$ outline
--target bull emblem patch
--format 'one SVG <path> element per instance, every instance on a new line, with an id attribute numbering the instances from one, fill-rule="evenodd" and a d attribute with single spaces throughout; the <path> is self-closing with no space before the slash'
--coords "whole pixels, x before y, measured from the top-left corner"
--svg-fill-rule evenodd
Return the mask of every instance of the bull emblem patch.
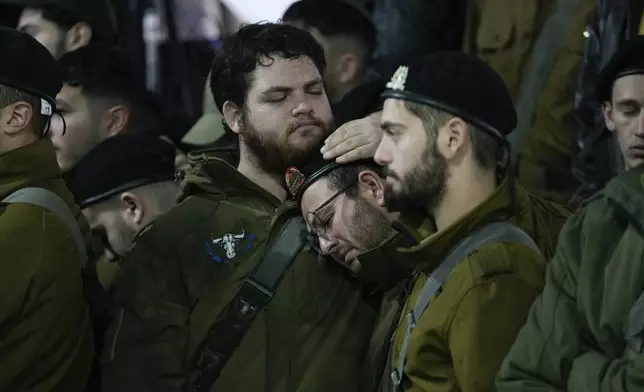
<path id="1" fill-rule="evenodd" d="M 253 234 L 247 234 L 243 228 L 242 231 L 238 233 L 227 233 L 220 237 L 214 239 L 210 235 L 210 240 L 206 242 L 206 247 L 211 258 L 218 263 L 227 262 L 235 259 L 240 255 L 245 253 L 251 248 L 254 238 Z M 223 251 L 224 255 L 218 254 L 217 249 Z"/>

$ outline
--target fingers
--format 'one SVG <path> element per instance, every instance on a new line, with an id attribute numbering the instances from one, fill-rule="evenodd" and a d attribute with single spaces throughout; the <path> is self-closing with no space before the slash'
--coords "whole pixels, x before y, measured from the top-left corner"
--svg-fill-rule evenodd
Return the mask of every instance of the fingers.
<path id="1" fill-rule="evenodd" d="M 358 134 L 360 135 L 353 136 L 343 140 L 331 148 L 328 147 L 323 149 L 323 157 L 330 160 L 336 158 L 364 145 L 369 143 L 368 137 Z"/>
<path id="2" fill-rule="evenodd" d="M 337 163 L 344 164 L 352 162 L 359 160 L 368 159 L 373 159 L 374 153 L 373 146 L 369 145 L 362 145 L 351 150 L 337 157 L 336 160 Z"/>
<path id="3" fill-rule="evenodd" d="M 344 141 L 357 134 L 357 132 L 353 131 L 353 127 L 347 125 L 351 123 L 348 123 L 341 126 L 337 129 L 330 135 L 325 139 L 324 149 L 327 150 L 331 149 L 344 142 Z"/>

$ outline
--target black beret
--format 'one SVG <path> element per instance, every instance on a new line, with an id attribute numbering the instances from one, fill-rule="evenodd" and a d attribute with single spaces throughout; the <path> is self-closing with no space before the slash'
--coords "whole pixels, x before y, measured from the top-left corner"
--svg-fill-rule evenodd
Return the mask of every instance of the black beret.
<path id="1" fill-rule="evenodd" d="M 374 165 L 373 159 L 364 160 L 360 160 L 345 164 L 340 164 L 334 161 L 325 159 L 320 151 L 323 145 L 321 143 L 307 158 L 303 163 L 297 166 L 288 167 L 285 173 L 285 182 L 288 190 L 292 197 L 296 198 L 298 205 L 301 201 L 302 195 L 307 188 L 316 181 L 328 174 L 337 168 L 344 165 L 359 165 L 363 164 Z"/>
<path id="2" fill-rule="evenodd" d="M 506 135 L 513 131 L 517 123 L 517 115 L 509 91 L 499 74 L 483 61 L 475 56 L 459 52 L 446 51 L 413 57 L 398 68 L 382 95 L 384 99 L 399 99 L 428 105 L 460 117 L 500 140 L 504 140 Z"/>
<path id="3" fill-rule="evenodd" d="M 67 185 L 81 208 L 87 207 L 105 200 L 121 192 L 155 182 L 173 180 L 175 171 L 174 162 L 176 150 L 172 144 L 150 135 L 133 133 L 129 133 L 108 138 L 92 150 L 84 157 L 68 172 L 64 176 Z"/>
<path id="4" fill-rule="evenodd" d="M 373 81 L 364 83 L 356 87 L 346 94 L 341 101 L 333 105 L 333 111 L 335 124 L 339 126 L 353 120 L 363 118 L 382 109 L 382 102 L 381 95 L 385 87 L 385 83 L 382 79 Z"/>
<path id="5" fill-rule="evenodd" d="M 600 102 L 610 101 L 612 96 L 612 88 L 615 81 L 624 76 L 635 74 L 644 74 L 644 36 L 637 36 L 624 44 L 610 59 L 606 65 L 600 72 L 597 78 L 595 89 L 595 97 Z"/>
<path id="6" fill-rule="evenodd" d="M 0 83 L 26 92 L 43 99 L 55 109 L 55 98 L 62 87 L 62 79 L 60 70 L 57 62 L 47 49 L 29 35 L 11 28 L 0 27 L 0 49 L 2 56 L 0 63 Z M 42 114 L 51 114 L 50 111 Z"/>

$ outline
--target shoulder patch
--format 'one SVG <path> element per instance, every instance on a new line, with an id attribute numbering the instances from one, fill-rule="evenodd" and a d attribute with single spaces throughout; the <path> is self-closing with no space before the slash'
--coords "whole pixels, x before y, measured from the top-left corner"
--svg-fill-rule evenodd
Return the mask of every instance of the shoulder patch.
<path id="1" fill-rule="evenodd" d="M 212 260 L 213 260 L 217 263 L 227 263 L 236 259 L 250 250 L 253 245 L 255 237 L 252 233 L 247 233 L 243 227 L 238 233 L 226 233 L 214 239 L 211 233 L 209 240 L 206 241 L 206 249 Z"/>

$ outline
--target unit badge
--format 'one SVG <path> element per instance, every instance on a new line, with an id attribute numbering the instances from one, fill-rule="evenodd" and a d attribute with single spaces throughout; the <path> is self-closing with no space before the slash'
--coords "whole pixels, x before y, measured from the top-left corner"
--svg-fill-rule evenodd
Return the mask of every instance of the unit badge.
<path id="1" fill-rule="evenodd" d="M 238 233 L 227 233 L 218 238 L 213 238 L 211 234 L 209 241 L 206 242 L 206 247 L 211 258 L 218 263 L 226 263 L 235 259 L 239 256 L 247 252 L 251 248 L 255 238 L 253 234 L 247 233 L 243 228 L 242 231 Z"/>

